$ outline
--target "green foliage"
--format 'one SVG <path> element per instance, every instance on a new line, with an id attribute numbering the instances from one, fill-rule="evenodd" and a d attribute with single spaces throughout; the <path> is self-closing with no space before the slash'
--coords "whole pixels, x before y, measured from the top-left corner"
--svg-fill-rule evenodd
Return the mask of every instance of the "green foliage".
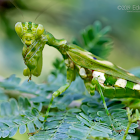
<path id="1" fill-rule="evenodd" d="M 5 138 L 0 138 L 2 140 L 15 140 L 12 138 L 7 138 L 9 137 Z"/>
<path id="2" fill-rule="evenodd" d="M 112 130 L 112 129 L 108 120 L 108 117 L 104 111 L 103 105 L 100 97 L 98 93 L 95 94 L 95 96 L 90 96 L 85 89 L 83 81 L 78 77 L 75 82 L 73 82 L 69 89 L 60 96 L 55 99 L 47 120 L 45 124 L 43 129 L 36 134 L 32 136 L 30 136 L 29 140 L 55 140 L 53 139 L 62 140 L 71 140 L 84 140 L 101 139 L 112 140 L 114 139 L 121 140 L 127 127 L 128 121 L 126 111 L 125 109 L 120 109 L 125 107 L 125 105 L 121 104 L 117 101 L 112 101 L 106 98 L 106 101 L 112 115 L 113 123 L 116 131 Z M 19 83 L 20 79 L 13 75 L 9 78 L 5 79 L 4 81 L 0 82 L 0 87 L 4 90 L 2 91 L 9 95 L 11 91 L 13 93 L 18 91 L 22 96 L 26 93 L 26 95 L 29 99 L 21 97 L 18 97 L 18 101 L 12 98 L 8 99 L 8 97 L 0 103 L 0 121 L 1 137 L 11 137 L 16 133 L 18 129 L 21 134 L 25 133 L 28 127 L 30 133 L 37 131 L 43 125 L 41 125 L 44 119 L 44 114 L 46 110 L 46 105 L 48 105 L 50 99 L 49 97 L 52 92 L 65 83 L 65 76 L 60 74 L 56 77 L 52 75 L 48 76 L 47 84 L 42 84 L 38 85 L 33 82 L 27 82 Z M 133 122 L 129 130 L 129 133 L 135 133 L 135 128 L 139 126 Z M 131 138 L 128 134 L 127 139 Z"/>
<path id="3" fill-rule="evenodd" d="M 0 102 L 7 101 L 8 100 L 8 96 L 4 94 L 4 90 L 0 88 Z"/>
<path id="4" fill-rule="evenodd" d="M 108 26 L 107 26 L 102 29 L 102 26 L 100 22 L 98 21 L 97 21 L 92 25 L 94 26 L 90 25 L 81 31 L 79 39 L 75 38 L 74 37 L 72 43 L 77 45 L 81 47 L 98 56 L 102 58 L 106 58 L 108 55 L 112 47 L 112 41 L 108 36 L 107 38 L 107 33 L 109 32 L 111 28 Z"/>
<path id="5" fill-rule="evenodd" d="M 26 127 L 28 128 L 29 132 L 33 132 L 37 129 L 35 128 L 39 128 L 42 126 L 41 122 L 44 118 L 38 113 L 40 112 L 42 108 L 42 104 L 41 103 L 37 105 L 31 104 L 27 98 L 20 97 L 18 98 L 18 102 L 13 98 L 9 99 L 9 101 L 7 102 L 2 102 L 0 105 L 0 130 L 1 128 L 0 137 L 4 138 L 9 136 L 10 137 L 14 136 L 16 133 L 19 128 L 19 130 L 20 134 L 24 134 L 26 131 L 27 130 Z"/>
<path id="6" fill-rule="evenodd" d="M 60 73 L 61 73 L 66 76 L 66 69 L 65 65 L 64 60 L 60 59 L 61 58 L 56 58 L 56 59 L 53 63 L 53 65 L 55 69 L 51 71 L 51 75 L 52 74 L 56 76 Z"/>

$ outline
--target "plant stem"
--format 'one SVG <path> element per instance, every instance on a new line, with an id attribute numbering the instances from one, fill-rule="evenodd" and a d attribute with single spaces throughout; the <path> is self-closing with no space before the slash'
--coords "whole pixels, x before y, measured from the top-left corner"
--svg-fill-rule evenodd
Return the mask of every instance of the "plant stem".
<path id="1" fill-rule="evenodd" d="M 129 121 L 124 135 L 122 139 L 123 140 L 125 140 L 128 134 L 128 132 L 132 122 L 130 121 Z"/>
<path id="2" fill-rule="evenodd" d="M 44 120 L 45 123 L 48 117 L 49 112 L 53 102 L 53 98 L 54 99 L 52 95 L 51 100 L 50 102 L 47 110 L 46 113 Z"/>

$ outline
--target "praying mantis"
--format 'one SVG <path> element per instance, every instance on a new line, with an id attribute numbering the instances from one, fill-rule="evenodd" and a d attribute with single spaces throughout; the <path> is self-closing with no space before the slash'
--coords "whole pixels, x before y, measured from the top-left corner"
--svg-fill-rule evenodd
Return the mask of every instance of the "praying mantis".
<path id="1" fill-rule="evenodd" d="M 91 95 L 93 95 L 96 89 L 100 93 L 104 106 L 106 112 L 111 122 L 111 118 L 105 101 L 104 96 L 110 98 L 124 98 L 128 97 L 139 98 L 140 96 L 140 79 L 132 74 L 108 61 L 104 60 L 85 50 L 74 44 L 70 44 L 64 39 L 57 39 L 50 33 L 44 29 L 43 25 L 39 24 L 36 24 L 32 22 L 17 22 L 15 26 L 15 30 L 18 35 L 23 43 L 24 44 L 22 54 L 24 62 L 27 67 L 23 72 L 23 75 L 29 77 L 29 80 L 31 80 L 32 75 L 37 77 L 41 74 L 42 66 L 42 55 L 43 49 L 46 44 L 55 48 L 61 53 L 64 59 L 67 70 L 67 83 L 61 87 L 56 91 L 52 95 L 51 100 L 46 113 L 44 123 L 48 116 L 53 100 L 67 89 L 76 78 L 76 72 L 82 78 L 85 84 L 86 88 Z"/>

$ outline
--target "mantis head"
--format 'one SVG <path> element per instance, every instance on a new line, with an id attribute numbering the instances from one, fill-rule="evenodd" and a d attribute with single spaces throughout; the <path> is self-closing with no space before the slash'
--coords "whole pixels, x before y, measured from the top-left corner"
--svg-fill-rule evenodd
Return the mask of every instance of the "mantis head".
<path id="1" fill-rule="evenodd" d="M 15 30 L 18 35 L 21 39 L 24 45 L 28 46 L 27 47 L 34 43 L 34 41 L 40 37 L 42 37 L 40 36 L 44 33 L 44 29 L 43 25 L 39 24 L 36 24 L 32 22 L 17 22 L 15 25 Z"/>

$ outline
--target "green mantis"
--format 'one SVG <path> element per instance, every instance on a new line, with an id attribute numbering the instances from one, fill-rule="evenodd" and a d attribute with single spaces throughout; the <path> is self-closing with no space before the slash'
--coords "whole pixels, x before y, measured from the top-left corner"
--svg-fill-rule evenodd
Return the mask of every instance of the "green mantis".
<path id="1" fill-rule="evenodd" d="M 24 61 L 24 62 L 27 67 L 23 72 L 24 75 L 29 77 L 29 80 L 31 80 L 32 75 L 37 76 L 41 75 L 42 63 L 42 52 L 45 45 L 46 44 L 47 44 L 56 48 L 62 55 L 65 61 L 65 63 L 67 70 L 67 83 L 61 87 L 56 91 L 52 94 L 52 97 L 46 113 L 45 119 L 44 123 L 46 121 L 48 114 L 54 98 L 55 98 L 65 91 L 71 84 L 75 79 L 76 78 L 76 74 L 77 72 L 84 81 L 86 87 L 89 93 L 93 96 L 95 89 L 100 93 L 106 112 L 109 117 L 110 121 L 111 121 L 110 115 L 105 102 L 104 96 L 110 98 L 120 98 L 131 97 L 136 98 L 140 97 L 140 79 L 136 77 L 130 73 L 119 67 L 110 62 L 100 58 L 85 50 L 76 45 L 67 43 L 67 41 L 63 39 L 56 39 L 52 34 L 45 30 L 43 26 L 40 24 L 36 24 L 32 22 L 17 22 L 15 26 L 15 29 L 17 33 L 24 45 L 23 49 L 22 54 Z"/>

